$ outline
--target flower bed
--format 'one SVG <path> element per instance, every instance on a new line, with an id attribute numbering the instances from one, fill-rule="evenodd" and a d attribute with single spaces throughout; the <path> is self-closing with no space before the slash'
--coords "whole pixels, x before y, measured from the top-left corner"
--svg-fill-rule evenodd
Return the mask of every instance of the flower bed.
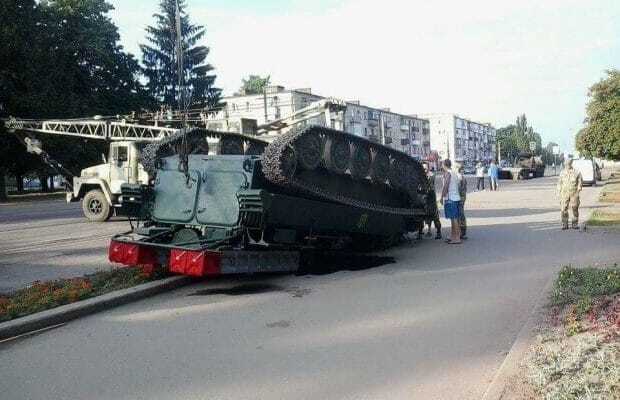
<path id="1" fill-rule="evenodd" d="M 551 307 L 547 324 L 534 347 L 525 361 L 526 379 L 540 399 L 552 400 L 603 399 L 620 399 L 620 268 L 615 265 L 608 268 L 563 268 L 555 282 L 551 299 Z"/>
<path id="2" fill-rule="evenodd" d="M 121 268 L 104 271 L 78 278 L 51 281 L 47 282 L 35 282 L 27 288 L 19 290 L 8 296 L 0 296 L 0 322 L 6 321 L 81 300 L 97 296 L 117 290 L 125 289 L 163 277 L 162 271 L 136 267 L 137 268 Z"/>

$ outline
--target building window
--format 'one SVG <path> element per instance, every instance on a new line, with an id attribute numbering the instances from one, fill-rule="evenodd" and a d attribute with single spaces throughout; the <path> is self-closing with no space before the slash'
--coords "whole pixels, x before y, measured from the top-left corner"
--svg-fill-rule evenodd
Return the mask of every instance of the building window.
<path id="1" fill-rule="evenodd" d="M 250 109 L 250 102 L 246 102 L 246 111 L 248 111 L 249 113 Z"/>

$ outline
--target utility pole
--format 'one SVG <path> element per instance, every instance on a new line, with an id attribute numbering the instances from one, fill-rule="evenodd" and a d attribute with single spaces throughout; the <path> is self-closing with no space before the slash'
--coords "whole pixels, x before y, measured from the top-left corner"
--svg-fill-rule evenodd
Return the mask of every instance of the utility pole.
<path id="1" fill-rule="evenodd" d="M 497 156 L 496 154 L 498 160 L 498 164 L 501 164 L 501 143 L 498 139 L 497 144 Z"/>
<path id="2" fill-rule="evenodd" d="M 268 121 L 268 117 L 267 98 L 267 92 L 266 85 L 263 85 L 263 94 L 264 112 L 264 118 L 266 124 Z"/>

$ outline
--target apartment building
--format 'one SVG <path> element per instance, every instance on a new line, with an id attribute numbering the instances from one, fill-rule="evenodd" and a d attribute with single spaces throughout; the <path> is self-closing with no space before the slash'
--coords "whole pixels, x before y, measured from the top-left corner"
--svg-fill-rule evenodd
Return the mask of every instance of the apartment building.
<path id="1" fill-rule="evenodd" d="M 346 132 L 381 143 L 420 159 L 427 159 L 430 154 L 431 148 L 429 121 L 415 116 L 399 114 L 392 112 L 388 109 L 378 109 L 362 105 L 355 100 L 347 103 L 344 125 Z"/>
<path id="2" fill-rule="evenodd" d="M 478 122 L 463 118 L 455 114 L 447 113 L 439 114 L 423 114 L 422 116 L 428 120 L 430 125 L 430 146 L 432 151 L 436 151 L 439 157 L 443 159 L 448 158 L 454 161 L 468 165 L 474 165 L 477 161 L 488 162 L 496 158 L 497 149 L 496 144 L 496 130 L 491 124 Z"/>
<path id="3" fill-rule="evenodd" d="M 362 105 L 357 101 L 349 101 L 347 105 L 343 123 L 344 131 L 391 147 L 404 152 L 416 158 L 424 159 L 428 157 L 431 151 L 431 145 L 429 121 L 415 116 L 399 114 L 386 109 L 375 108 Z M 244 118 L 255 119 L 259 125 L 271 121 L 286 117 L 299 110 L 325 97 L 311 93 L 311 88 L 288 90 L 281 86 L 271 86 L 266 89 L 264 94 L 242 95 L 229 96 L 222 99 L 227 105 L 210 118 L 217 119 L 235 119 Z M 326 126 L 333 127 L 333 121 L 326 121 L 318 119 L 310 123 Z"/>

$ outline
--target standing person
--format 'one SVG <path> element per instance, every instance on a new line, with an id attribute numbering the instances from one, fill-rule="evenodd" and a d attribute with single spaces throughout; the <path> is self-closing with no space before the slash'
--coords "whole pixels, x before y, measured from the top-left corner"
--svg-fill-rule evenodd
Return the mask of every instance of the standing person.
<path id="1" fill-rule="evenodd" d="M 457 175 L 459 180 L 459 186 L 458 184 L 460 198 L 459 205 L 459 210 L 460 218 L 459 216 L 460 238 L 463 239 L 467 239 L 466 235 L 467 229 L 466 217 L 465 215 L 464 208 L 467 192 L 467 181 L 464 175 L 464 169 L 462 165 L 458 169 Z"/>
<path id="2" fill-rule="evenodd" d="M 429 190 L 429 194 L 426 199 L 425 209 L 426 213 L 425 220 L 418 232 L 418 238 L 422 237 L 424 227 L 425 223 L 428 226 L 426 236 L 429 237 L 432 235 L 431 230 L 431 225 L 434 224 L 436 234 L 434 239 L 441 239 L 442 237 L 440 220 L 435 189 L 435 171 L 429 171 L 428 164 L 424 162 L 423 166 L 428 180 Z"/>
<path id="3" fill-rule="evenodd" d="M 484 167 L 481 162 L 478 162 L 476 168 L 477 186 L 477 191 L 484 190 Z"/>
<path id="4" fill-rule="evenodd" d="M 440 201 L 444 206 L 445 217 L 451 221 L 451 234 L 450 238 L 445 241 L 450 244 L 461 244 L 459 221 L 459 204 L 460 200 L 457 174 L 450 169 L 452 165 L 450 159 L 443 160 L 443 168 L 444 172 L 443 177 L 443 186 Z"/>
<path id="5" fill-rule="evenodd" d="M 578 223 L 580 199 L 579 196 L 582 189 L 582 177 L 581 173 L 573 168 L 573 159 L 568 159 L 559 177 L 557 187 L 557 191 L 560 198 L 561 208 L 562 231 L 568 229 L 568 208 L 571 208 L 573 217 L 572 220 L 572 229 L 578 229 Z"/>
<path id="6" fill-rule="evenodd" d="M 492 160 L 488 170 L 488 174 L 490 181 L 490 190 L 495 191 L 499 190 L 498 189 L 499 168 L 496 165 L 494 160 Z"/>

